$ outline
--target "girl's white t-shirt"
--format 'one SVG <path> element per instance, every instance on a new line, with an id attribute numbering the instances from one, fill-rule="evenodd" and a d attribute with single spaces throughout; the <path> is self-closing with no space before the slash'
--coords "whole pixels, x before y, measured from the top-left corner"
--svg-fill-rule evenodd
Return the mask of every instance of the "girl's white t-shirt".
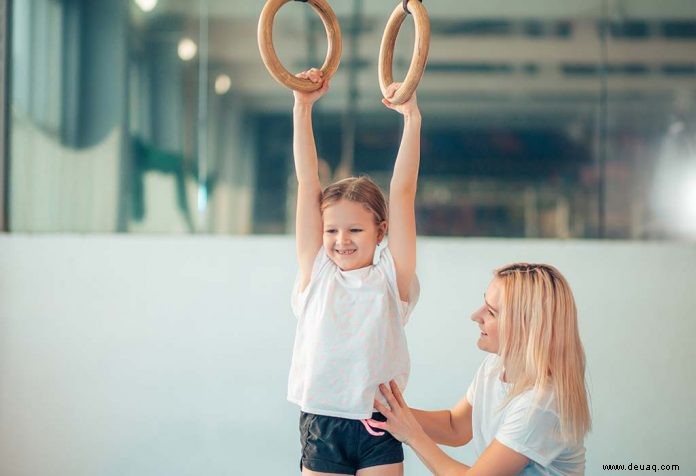
<path id="1" fill-rule="evenodd" d="M 563 442 L 560 433 L 560 423 L 554 394 L 550 391 L 543 394 L 541 398 L 535 399 L 536 395 L 532 390 L 524 392 L 513 399 L 505 406 L 501 407 L 513 385 L 501 381 L 502 366 L 500 357 L 492 353 L 484 360 L 467 392 L 467 400 L 472 406 L 473 445 L 477 460 L 494 439 L 511 449 L 529 458 L 529 463 L 520 474 L 525 476 L 540 475 L 583 475 L 585 471 L 585 449 L 582 444 L 572 445 Z"/>
<path id="2" fill-rule="evenodd" d="M 292 296 L 292 309 L 298 319 L 288 386 L 288 400 L 299 405 L 303 412 L 352 419 L 363 419 L 372 417 L 374 398 L 383 400 L 377 386 L 394 378 L 401 389 L 405 389 L 410 371 L 410 363 L 404 327 L 419 296 L 419 284 L 415 274 L 411 286 L 408 303 L 400 301 L 393 258 L 387 246 L 379 246 L 373 265 L 350 271 L 342 271 L 328 256 L 322 246 L 314 262 L 310 281 L 305 290 L 299 293 L 299 275 Z"/>

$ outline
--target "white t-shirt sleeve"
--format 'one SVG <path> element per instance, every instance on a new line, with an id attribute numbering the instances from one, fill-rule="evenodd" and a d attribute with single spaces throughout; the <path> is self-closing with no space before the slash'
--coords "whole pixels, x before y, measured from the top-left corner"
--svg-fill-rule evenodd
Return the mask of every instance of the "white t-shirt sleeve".
<path id="1" fill-rule="evenodd" d="M 323 247 L 320 247 L 314 261 L 311 273 L 310 281 L 302 292 L 300 292 L 300 273 L 298 271 L 293 288 L 291 299 L 291 307 L 296 318 L 299 318 L 304 311 L 304 309 L 310 289 L 316 281 L 316 278 L 323 268 L 330 260 Z"/>
<path id="2" fill-rule="evenodd" d="M 469 386 L 466 395 L 467 400 L 473 407 L 478 384 L 480 380 L 485 377 L 485 373 L 489 371 L 489 368 L 491 364 L 491 360 L 494 358 L 494 354 L 489 354 L 483 361 L 479 366 L 470 385 Z"/>
<path id="3" fill-rule="evenodd" d="M 407 323 L 414 308 L 419 299 L 420 295 L 420 284 L 418 278 L 418 276 L 414 273 L 410 286 L 409 291 L 409 298 L 408 302 L 402 301 L 399 296 L 400 311 L 402 319 L 404 325 Z M 397 287 L 397 297 L 398 295 L 398 285 Z"/>
<path id="4" fill-rule="evenodd" d="M 470 384 L 466 393 L 466 397 L 469 404 L 473 406 L 474 402 L 474 397 L 476 390 L 476 377 Z"/>
<path id="5" fill-rule="evenodd" d="M 399 304 L 399 314 L 404 326 L 407 322 L 420 296 L 420 286 L 418 278 L 415 272 L 409 288 L 409 297 L 408 302 L 402 301 L 399 294 L 394 259 L 387 245 L 380 249 L 380 255 L 377 264 L 384 272 L 388 280 L 390 287 L 396 298 Z"/>
<path id="6" fill-rule="evenodd" d="M 502 444 L 534 461 L 542 466 L 546 467 L 561 454 L 566 447 L 560 436 L 560 422 L 556 413 L 551 410 L 532 405 L 529 398 L 519 398 L 510 403 L 506 408 L 502 423 L 495 437 Z"/>

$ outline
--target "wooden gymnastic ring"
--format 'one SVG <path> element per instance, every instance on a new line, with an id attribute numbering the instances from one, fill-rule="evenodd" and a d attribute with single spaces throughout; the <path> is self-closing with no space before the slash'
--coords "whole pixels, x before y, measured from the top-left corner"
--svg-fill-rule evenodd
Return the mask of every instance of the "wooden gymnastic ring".
<path id="1" fill-rule="evenodd" d="M 405 79 L 389 101 L 394 104 L 402 104 L 410 98 L 416 89 L 424 71 L 427 60 L 430 40 L 430 24 L 427 12 L 421 2 L 417 0 L 408 0 L 408 8 L 414 17 L 415 27 L 415 39 L 412 59 Z M 381 93 L 386 97 L 387 87 L 394 82 L 392 75 L 393 54 L 396 40 L 399 30 L 407 14 L 404 10 L 401 1 L 392 13 L 387 23 L 381 42 L 379 55 L 378 72 Z"/>
<path id="2" fill-rule="evenodd" d="M 321 85 L 306 79 L 297 78 L 284 67 L 277 56 L 274 49 L 272 35 L 274 17 L 279 9 L 290 0 L 268 0 L 261 13 L 258 25 L 257 35 L 260 52 L 264 63 L 272 77 L 282 84 L 291 89 L 304 92 L 310 92 L 319 89 Z M 327 54 L 321 69 L 324 81 L 330 79 L 337 69 L 340 62 L 342 43 L 340 28 L 335 14 L 331 8 L 325 0 L 306 0 L 319 15 L 325 27 L 328 43 Z"/>

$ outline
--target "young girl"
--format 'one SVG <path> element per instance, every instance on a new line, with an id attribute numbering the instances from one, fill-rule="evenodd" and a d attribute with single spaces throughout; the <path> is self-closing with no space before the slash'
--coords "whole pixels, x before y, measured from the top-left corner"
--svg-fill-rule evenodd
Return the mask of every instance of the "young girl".
<path id="1" fill-rule="evenodd" d="M 379 386 L 387 400 L 389 408 L 377 401 L 374 406 L 387 417 L 387 423 L 373 422 L 372 426 L 388 430 L 399 440 L 408 443 L 434 474 L 500 475 L 582 475 L 585 470 L 584 438 L 590 427 L 590 415 L 584 377 L 585 357 L 578 331 L 575 303 L 569 285 L 557 269 L 548 265 L 517 263 L 498 269 L 484 296 L 484 304 L 471 316 L 481 329 L 478 347 L 490 354 L 480 367 L 464 398 L 452 410 L 434 411 L 413 410 L 406 405 L 396 382 Z M 436 445 L 461 446 L 472 441 L 478 460 L 470 467 L 450 458 Z"/>
<path id="2" fill-rule="evenodd" d="M 409 357 L 403 328 L 418 298 L 418 283 L 415 275 L 416 241 L 414 204 L 420 153 L 420 116 L 415 96 L 402 105 L 394 105 L 383 99 L 384 105 L 404 115 L 403 135 L 389 190 L 389 244 L 383 244 L 387 228 L 387 206 L 379 187 L 367 177 L 347 178 L 321 190 L 318 175 L 318 162 L 311 121 L 312 105 L 328 91 L 328 80 L 313 93 L 295 92 L 293 149 L 298 186 L 296 233 L 299 272 L 292 300 L 293 310 L 298 320 L 287 398 L 300 406 L 301 462 L 302 474 L 399 475 L 403 473 L 403 451 L 401 443 L 385 432 L 376 431 L 367 424 L 367 419 L 384 420 L 381 415 L 372 411 L 380 382 L 392 379 L 405 387 L 409 374 Z M 321 72 L 312 69 L 297 76 L 322 84 Z M 399 84 L 393 84 L 387 97 L 391 97 Z"/>

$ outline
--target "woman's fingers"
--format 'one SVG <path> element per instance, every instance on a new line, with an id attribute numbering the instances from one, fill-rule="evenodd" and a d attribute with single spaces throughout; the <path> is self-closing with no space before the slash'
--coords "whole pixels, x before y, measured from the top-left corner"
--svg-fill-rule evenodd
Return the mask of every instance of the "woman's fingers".
<path id="1" fill-rule="evenodd" d="M 372 419 L 368 419 L 367 422 L 371 427 L 386 430 L 388 425 L 388 423 Z"/>
<path id="2" fill-rule="evenodd" d="M 391 389 L 387 386 L 383 384 L 380 384 L 380 390 L 392 410 L 393 411 L 399 408 L 399 404 L 392 393 Z"/>
<path id="3" fill-rule="evenodd" d="M 389 408 L 376 399 L 375 399 L 373 404 L 375 408 L 376 409 L 381 413 L 386 416 L 391 412 L 390 408 Z"/>
<path id="4" fill-rule="evenodd" d="M 389 383 L 391 391 L 394 395 L 395 399 L 401 407 L 405 407 L 407 406 L 403 398 L 403 397 L 402 393 L 395 380 L 391 380 Z"/>

